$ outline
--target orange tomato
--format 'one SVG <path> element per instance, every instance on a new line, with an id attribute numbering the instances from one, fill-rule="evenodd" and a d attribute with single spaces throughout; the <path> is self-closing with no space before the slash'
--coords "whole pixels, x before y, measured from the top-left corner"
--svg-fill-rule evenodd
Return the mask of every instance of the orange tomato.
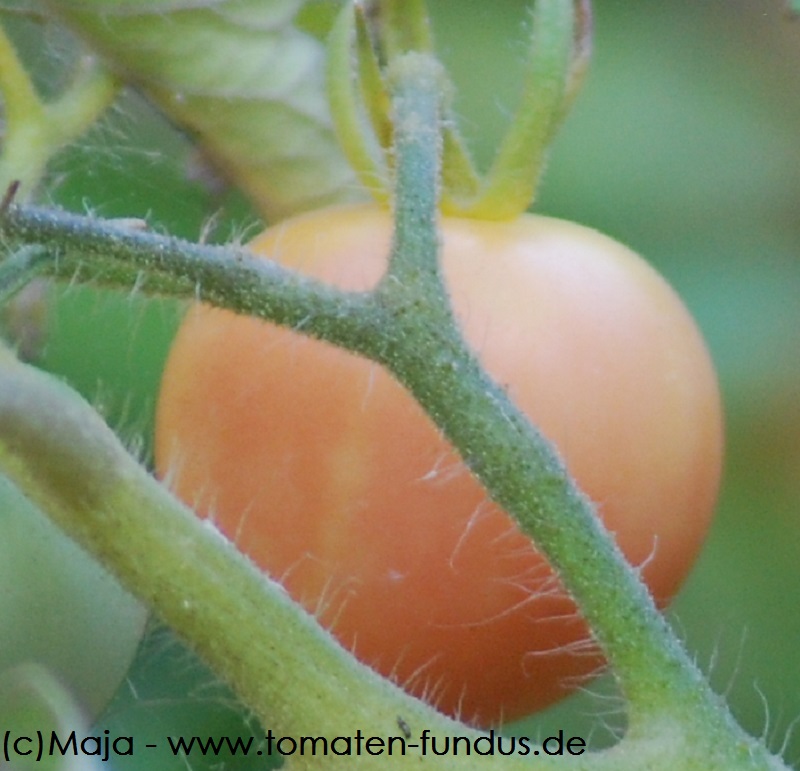
<path id="1" fill-rule="evenodd" d="M 446 712 L 482 726 L 517 718 L 561 698 L 603 665 L 585 625 L 542 556 L 506 513 L 492 503 L 413 399 L 379 366 L 335 347 L 255 319 L 199 305 L 188 313 L 169 357 L 157 410 L 156 466 L 183 499 L 216 524 L 361 660 Z M 720 400 L 714 370 L 697 328 L 671 287 L 639 257 L 611 239 L 577 224 L 526 214 L 513 222 L 491 222 L 446 218 L 441 221 L 443 270 L 463 332 L 485 366 L 556 448 L 631 562 L 638 566 L 659 603 L 667 603 L 689 571 L 708 528 L 718 488 L 722 449 Z M 391 232 L 390 216 L 373 205 L 317 211 L 273 226 L 251 244 L 252 251 L 344 288 L 366 291 L 385 271 Z"/>

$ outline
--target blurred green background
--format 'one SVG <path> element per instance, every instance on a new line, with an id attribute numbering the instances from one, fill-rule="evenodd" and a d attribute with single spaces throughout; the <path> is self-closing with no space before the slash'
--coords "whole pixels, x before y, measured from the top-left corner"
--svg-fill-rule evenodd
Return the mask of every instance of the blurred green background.
<path id="1" fill-rule="evenodd" d="M 585 90 L 555 144 L 536 210 L 595 226 L 645 255 L 679 290 L 704 331 L 719 371 L 727 410 L 728 458 L 718 517 L 706 550 L 670 614 L 686 643 L 747 729 L 779 749 L 800 709 L 800 246 L 800 22 L 791 20 L 782 3 L 759 0 L 596 0 L 595 55 Z M 240 198 L 197 183 L 193 153 L 181 136 L 130 94 L 106 121 L 55 164 L 49 199 L 68 208 L 108 216 L 145 217 L 157 229 L 197 239 L 210 215 L 217 216 L 216 241 L 252 231 L 258 221 Z M 72 287 L 49 290 L 45 338 L 30 345 L 33 357 L 80 388 L 147 458 L 153 406 L 161 366 L 181 309 L 172 304 Z M 487 161 L 514 105 L 524 51 L 527 1 L 430 0 L 440 51 L 458 88 L 457 107 L 477 157 Z M 158 629 L 145 645 L 132 677 L 133 688 L 123 690 L 102 724 L 176 733 L 231 732 L 240 719 L 228 697 L 167 633 Z M 603 744 L 621 724 L 620 703 L 606 683 L 594 694 L 580 694 L 519 728 L 543 734 L 560 727 Z M 148 756 L 148 769 L 184 769 L 183 760 Z M 800 736 L 787 742 L 787 761 L 800 760 Z M 34 313 L 6 319 L 12 328 L 30 326 Z"/>

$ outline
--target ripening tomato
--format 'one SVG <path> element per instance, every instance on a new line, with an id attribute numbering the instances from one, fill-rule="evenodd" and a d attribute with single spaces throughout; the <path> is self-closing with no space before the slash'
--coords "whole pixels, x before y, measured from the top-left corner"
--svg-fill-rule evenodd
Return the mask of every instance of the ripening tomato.
<path id="1" fill-rule="evenodd" d="M 190 311 L 173 346 L 164 377 L 157 417 L 156 464 L 181 497 L 216 524 L 362 660 L 445 711 L 482 726 L 516 718 L 544 706 L 575 688 L 603 664 L 584 626 L 541 555 L 504 512 L 493 505 L 413 399 L 378 365 L 294 332 L 225 311 L 198 306 Z M 719 391 L 707 350 L 684 306 L 663 279 L 630 250 L 588 228 L 546 217 L 527 215 L 508 223 L 446 218 L 441 221 L 444 271 L 462 329 L 486 367 L 555 446 L 632 563 L 638 565 L 660 604 L 668 601 L 686 575 L 706 534 L 718 489 L 722 439 Z M 255 252 L 344 288 L 363 291 L 373 286 L 385 269 L 392 227 L 388 213 L 367 205 L 319 211 L 287 221 L 267 231 L 250 246 Z"/>

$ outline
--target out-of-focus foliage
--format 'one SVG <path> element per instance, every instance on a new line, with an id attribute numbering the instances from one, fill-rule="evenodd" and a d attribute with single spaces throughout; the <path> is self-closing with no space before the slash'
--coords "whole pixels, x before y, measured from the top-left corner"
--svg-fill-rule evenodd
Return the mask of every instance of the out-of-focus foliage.
<path id="1" fill-rule="evenodd" d="M 72 693 L 79 705 L 88 713 L 96 715 L 105 707 L 126 675 L 145 625 L 146 613 L 144 608 L 118 586 L 116 582 L 15 489 L 4 476 L 0 477 L 0 587 L 0 674 L 34 662 L 49 669 Z M 10 706 L 0 688 L 0 712 Z"/>
<path id="2" fill-rule="evenodd" d="M 338 147 L 328 113 L 324 69 L 325 46 L 292 23 L 304 0 L 209 0 L 188 3 L 169 0 L 49 0 L 41 5 L 63 20 L 109 62 L 114 70 L 166 113 L 199 143 L 209 161 L 258 202 L 258 210 L 272 220 L 346 199 L 357 189 L 353 174 Z"/>
<path id="3" fill-rule="evenodd" d="M 704 331 L 719 368 L 728 415 L 728 462 L 718 520 L 704 555 L 672 613 L 689 646 L 750 732 L 765 732 L 778 749 L 800 706 L 800 377 L 800 27 L 781 0 L 646 0 L 637 3 L 597 0 L 595 56 L 585 89 L 555 144 L 537 209 L 591 225 L 632 246 L 655 264 L 681 292 Z M 180 135 L 130 95 L 108 121 L 57 164 L 47 197 L 77 211 L 87 208 L 109 216 L 146 217 L 154 227 L 197 238 L 213 216 L 212 238 L 220 240 L 252 234 L 255 218 L 240 199 L 218 188 Z M 144 301 L 134 290 L 126 297 L 67 287 L 52 291 L 40 362 L 68 378 L 101 406 L 126 435 L 141 435 L 146 449 L 159 370 L 180 310 L 173 305 Z M 478 159 L 487 160 L 513 107 L 524 49 L 527 0 L 430 0 L 442 55 L 459 90 L 456 104 Z M 232 733 L 227 697 L 204 689 L 210 678 L 174 643 L 148 645 L 133 678 L 139 697 L 123 694 L 110 715 L 115 727 L 132 720 L 150 730 Z M 598 722 L 618 726 L 621 700 L 581 695 L 524 726 L 546 734 L 553 727 L 584 735 Z M 314 13 L 331 9 L 328 2 L 311 2 L 303 23 L 315 31 L 326 26 Z M 148 757 L 149 768 L 183 769 L 182 759 Z M 789 741 L 787 760 L 798 761 L 800 741 Z M 147 722 L 158 703 L 158 726 Z M 187 706 L 190 696 L 212 694 Z M 598 744 L 609 739 L 596 729 Z"/>

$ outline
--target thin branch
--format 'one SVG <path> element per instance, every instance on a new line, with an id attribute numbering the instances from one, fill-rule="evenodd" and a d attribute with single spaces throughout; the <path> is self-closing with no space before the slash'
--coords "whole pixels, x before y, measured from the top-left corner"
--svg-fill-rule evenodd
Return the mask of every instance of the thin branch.
<path id="1" fill-rule="evenodd" d="M 379 324 L 379 311 L 366 294 L 345 292 L 254 255 L 247 249 L 198 244 L 173 237 L 127 227 L 123 224 L 41 207 L 12 205 L 0 218 L 0 237 L 9 250 L 34 244 L 49 255 L 49 261 L 37 265 L 42 272 L 54 278 L 90 282 L 96 285 L 120 288 L 134 287 L 146 295 L 195 299 L 238 312 L 263 318 L 290 327 L 302 326 L 304 333 L 360 351 Z"/>

